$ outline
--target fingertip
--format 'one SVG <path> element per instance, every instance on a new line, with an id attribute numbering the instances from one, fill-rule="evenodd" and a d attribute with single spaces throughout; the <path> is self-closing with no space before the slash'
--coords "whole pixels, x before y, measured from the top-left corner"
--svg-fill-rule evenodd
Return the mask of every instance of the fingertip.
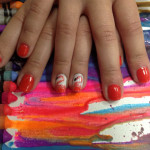
<path id="1" fill-rule="evenodd" d="M 150 81 L 150 75 L 148 67 L 142 66 L 144 67 L 141 67 L 137 70 L 136 75 L 137 73 L 137 78 L 139 83 L 146 83 Z"/>
<path id="2" fill-rule="evenodd" d="M 84 78 L 82 74 L 78 73 L 76 74 L 75 74 L 72 81 L 72 86 L 71 84 L 73 92 L 80 92 L 83 88 Z"/>
<path id="3" fill-rule="evenodd" d="M 27 56 L 29 52 L 29 46 L 27 44 L 23 43 L 21 44 L 20 45 L 18 49 L 17 53 L 19 57 L 23 57 L 23 58 Z"/>
<path id="4" fill-rule="evenodd" d="M 120 86 L 116 84 L 112 84 L 108 86 L 107 90 L 108 96 L 108 100 L 111 101 L 117 101 L 121 99 L 122 95 L 122 91 Z"/>
<path id="5" fill-rule="evenodd" d="M 35 81 L 34 76 L 31 74 L 24 74 L 20 80 L 19 78 L 18 84 L 19 90 L 22 92 L 27 93 L 31 92 L 31 91 L 33 88 Z"/>
<path id="6" fill-rule="evenodd" d="M 55 88 L 56 92 L 61 93 L 65 93 L 66 92 L 67 84 L 67 78 L 65 74 L 60 74 L 56 76 L 55 84 Z"/>
<path id="7" fill-rule="evenodd" d="M 102 78 L 102 93 L 104 97 L 105 100 L 108 101 L 119 101 L 122 97 L 124 92 L 123 81 L 122 76 L 120 75 L 116 77 L 115 75 L 113 78 L 113 76 Z"/>

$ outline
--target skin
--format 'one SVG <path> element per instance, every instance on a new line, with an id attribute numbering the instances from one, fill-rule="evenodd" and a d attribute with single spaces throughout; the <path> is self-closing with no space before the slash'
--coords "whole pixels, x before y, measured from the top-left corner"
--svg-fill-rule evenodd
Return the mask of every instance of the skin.
<path id="1" fill-rule="evenodd" d="M 108 100 L 110 100 L 108 96 L 108 86 L 114 84 L 120 86 L 122 95 L 123 93 L 123 84 L 119 61 L 120 56 L 123 57 L 121 43 L 123 43 L 128 64 L 132 77 L 138 84 L 137 71 L 139 68 L 144 66 L 150 69 L 149 62 L 145 48 L 143 33 L 135 0 L 92 0 L 59 0 L 58 3 L 59 8 L 56 17 L 55 15 L 55 11 L 49 15 L 55 0 L 27 0 L 25 4 L 10 22 L 0 38 L 0 55 L 3 61 L 0 65 L 0 67 L 4 66 L 8 61 L 12 55 L 17 44 L 17 51 L 21 43 L 26 43 L 30 48 L 27 57 L 29 58 L 18 79 L 18 86 L 25 72 L 33 75 L 35 79 L 33 90 L 39 81 L 45 66 L 51 54 L 53 46 L 55 50 L 54 62 L 51 82 L 53 87 L 55 88 L 56 80 L 56 76 L 60 74 L 65 74 L 68 80 L 68 85 L 71 89 L 73 77 L 76 73 L 81 73 L 84 78 L 83 88 L 85 87 L 87 79 L 88 62 L 92 44 L 91 33 L 95 42 L 101 78 L 104 97 Z M 14 38 L 10 40 L 10 35 L 14 35 Z M 80 17 L 83 13 L 86 17 Z M 3 50 L 5 46 L 5 52 Z"/>

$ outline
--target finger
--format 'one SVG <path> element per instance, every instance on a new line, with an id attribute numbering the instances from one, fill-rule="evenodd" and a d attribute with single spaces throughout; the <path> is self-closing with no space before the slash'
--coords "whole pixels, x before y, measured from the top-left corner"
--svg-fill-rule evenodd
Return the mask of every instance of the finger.
<path id="1" fill-rule="evenodd" d="M 38 1 L 36 0 L 32 0 L 30 4 L 29 10 L 27 15 L 24 21 L 24 23 L 20 37 L 18 43 L 17 52 L 20 57 L 28 57 L 32 52 L 40 34 L 48 16 L 52 7 L 53 1 L 55 0 L 42 0 Z"/>
<path id="2" fill-rule="evenodd" d="M 140 20 L 136 4 L 134 0 L 128 0 L 124 1 L 116 0 L 114 7 L 115 19 L 118 25 L 118 28 L 122 38 L 126 54 L 127 61 L 133 78 L 136 82 L 143 83 L 145 83 L 149 81 L 150 77 L 149 73 L 150 67 L 148 58 L 145 47 L 144 43 L 144 39 L 142 29 Z M 129 8 L 129 4 L 130 2 L 130 6 Z"/>
<path id="3" fill-rule="evenodd" d="M 23 21 L 25 17 L 26 13 L 28 10 L 29 2 L 31 1 L 27 1 L 19 10 L 16 14 L 11 20 L 8 24 L 3 32 L 0 37 L 0 67 L 4 66 L 9 60 L 13 54 L 16 48 L 16 47 L 19 37 L 22 27 Z M 13 39 L 12 37 L 13 35 Z"/>
<path id="4" fill-rule="evenodd" d="M 102 83 L 102 87 L 104 95 L 107 100 L 119 100 L 121 97 L 123 91 L 122 76 L 120 69 L 119 58 L 119 50 L 118 41 L 116 33 L 116 29 L 113 16 L 112 13 L 112 5 L 111 1 L 102 1 L 99 4 L 99 0 L 94 0 L 94 2 L 87 6 L 87 14 L 89 18 L 90 23 L 93 34 L 94 39 L 96 46 L 97 54 L 100 70 L 101 79 Z M 102 12 L 106 12 L 105 16 Z"/>
<path id="5" fill-rule="evenodd" d="M 20 75 L 17 82 L 21 91 L 27 93 L 34 89 L 40 80 L 41 77 L 45 67 L 50 57 L 54 44 L 54 39 L 56 23 L 57 15 L 57 10 L 54 10 L 48 19 L 41 33 L 34 50 L 32 54 L 28 59 L 28 60 L 20 74 Z"/>
<path id="6" fill-rule="evenodd" d="M 54 88 L 55 88 L 57 92 L 61 93 L 65 92 L 66 88 L 68 83 L 67 80 L 69 76 L 71 63 L 72 56 L 75 44 L 75 41 L 78 24 L 80 15 L 82 10 L 81 9 L 81 5 L 78 0 L 77 1 L 71 0 L 65 0 L 61 1 L 58 2 L 60 2 L 59 5 L 58 16 L 57 27 L 55 43 L 55 52 L 53 69 L 52 80 L 52 84 Z"/>
<path id="7" fill-rule="evenodd" d="M 116 29 L 116 34 L 118 42 L 119 52 L 119 60 L 120 68 L 123 64 L 124 60 L 123 47 L 122 42 L 120 36 L 120 35 L 117 28 Z"/>
<path id="8" fill-rule="evenodd" d="M 85 16 L 81 16 L 79 24 L 77 34 L 75 47 L 72 60 L 71 70 L 70 74 L 69 83 L 70 88 L 73 89 L 74 92 L 78 92 L 86 86 L 88 70 L 88 66 L 89 58 L 92 46 L 92 38 L 89 24 L 87 18 Z"/>

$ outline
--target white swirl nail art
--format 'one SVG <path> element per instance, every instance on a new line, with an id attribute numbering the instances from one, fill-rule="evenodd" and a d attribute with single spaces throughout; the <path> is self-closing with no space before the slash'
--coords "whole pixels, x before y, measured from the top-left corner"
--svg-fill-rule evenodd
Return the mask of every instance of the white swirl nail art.
<path id="1" fill-rule="evenodd" d="M 81 74 L 76 74 L 74 75 L 73 84 L 73 90 L 77 92 L 78 92 L 82 89 L 83 85 L 83 75 Z"/>
<path id="2" fill-rule="evenodd" d="M 67 83 L 67 79 L 65 75 L 63 74 L 59 74 L 56 78 L 56 89 L 57 91 L 63 93 L 61 92 L 65 92 L 66 87 Z"/>

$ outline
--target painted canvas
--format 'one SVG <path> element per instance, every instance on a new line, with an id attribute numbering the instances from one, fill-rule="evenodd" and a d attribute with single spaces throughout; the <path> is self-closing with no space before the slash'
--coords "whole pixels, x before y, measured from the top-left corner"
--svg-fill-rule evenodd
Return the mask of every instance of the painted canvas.
<path id="1" fill-rule="evenodd" d="M 89 63 L 88 80 L 86 88 L 79 93 L 74 93 L 68 89 L 64 95 L 57 94 L 51 86 L 50 81 L 46 77 L 50 78 L 52 67 L 52 60 L 50 60 L 42 76 L 44 82 L 40 82 L 34 91 L 28 94 L 24 94 L 18 91 L 12 92 L 13 95 L 17 97 L 17 101 L 13 102 L 10 104 L 0 104 L 0 135 L 1 149 L 4 150 L 60 150 L 143 150 L 150 150 L 150 83 L 143 85 L 138 85 L 131 79 L 126 60 L 121 67 L 124 85 L 124 94 L 121 100 L 113 102 L 104 100 L 101 89 L 101 83 L 99 77 L 99 72 L 96 57 L 95 49 L 93 48 Z M 148 55 L 150 59 L 150 13 L 142 13 L 140 14 L 145 39 L 145 43 Z M 14 56 L 9 63 L 1 73 L 1 86 L 3 86 L 3 80 L 7 71 L 14 75 L 13 78 L 17 77 L 18 72 L 23 62 Z M 0 96 L 4 96 L 2 92 Z"/>

